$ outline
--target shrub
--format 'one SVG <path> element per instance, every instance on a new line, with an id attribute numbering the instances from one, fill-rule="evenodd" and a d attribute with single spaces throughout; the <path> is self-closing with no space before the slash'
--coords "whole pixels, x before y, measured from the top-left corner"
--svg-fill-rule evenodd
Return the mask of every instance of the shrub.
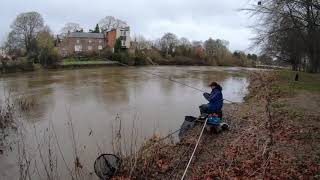
<path id="1" fill-rule="evenodd" d="M 134 62 L 134 58 L 136 58 L 132 55 L 126 52 L 117 52 L 113 54 L 112 53 L 111 59 L 114 61 L 119 61 L 121 63 L 129 65 L 133 65 L 135 64 Z"/>
<path id="2" fill-rule="evenodd" d="M 56 48 L 48 49 L 50 48 L 45 48 L 41 49 L 41 50 L 38 58 L 41 65 L 45 67 L 51 67 L 56 65 L 58 61 L 59 57 L 58 52 Z"/>
<path id="3" fill-rule="evenodd" d="M 101 56 L 104 58 L 111 59 L 113 54 L 113 50 L 110 48 L 104 48 L 101 52 Z"/>
<path id="4" fill-rule="evenodd" d="M 54 39 L 52 35 L 51 35 L 49 31 L 43 31 L 38 34 L 37 38 L 38 56 L 34 58 L 38 58 L 40 64 L 45 67 L 55 66 L 59 58 L 58 51 L 54 46 Z"/>
<path id="5" fill-rule="evenodd" d="M 146 52 L 146 56 L 150 58 L 151 58 L 152 61 L 156 61 L 155 62 L 160 60 L 163 59 L 161 55 L 157 50 L 152 49 L 147 51 Z"/>

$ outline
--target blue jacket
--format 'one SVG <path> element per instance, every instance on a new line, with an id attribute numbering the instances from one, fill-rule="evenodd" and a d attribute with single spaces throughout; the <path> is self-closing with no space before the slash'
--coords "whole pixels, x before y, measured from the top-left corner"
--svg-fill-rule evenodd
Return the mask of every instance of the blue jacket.
<path id="1" fill-rule="evenodd" d="M 223 106 L 223 100 L 222 89 L 219 85 L 218 87 L 215 87 L 210 94 L 208 93 L 204 93 L 203 96 L 209 101 L 208 106 L 209 111 L 216 112 L 221 111 Z"/>

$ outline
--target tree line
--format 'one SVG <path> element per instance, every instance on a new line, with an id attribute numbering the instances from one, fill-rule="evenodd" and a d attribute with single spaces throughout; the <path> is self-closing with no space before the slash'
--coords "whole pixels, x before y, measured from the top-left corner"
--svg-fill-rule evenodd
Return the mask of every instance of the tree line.
<path id="1" fill-rule="evenodd" d="M 142 54 L 144 58 L 147 62 L 152 61 L 158 64 L 164 64 L 169 65 L 173 64 L 180 65 L 210 65 L 233 66 L 254 66 L 256 60 L 258 60 L 258 56 L 255 54 L 246 54 L 245 52 L 239 51 L 231 52 L 228 47 L 229 43 L 228 41 L 219 39 L 214 39 L 210 38 L 205 41 L 191 41 L 185 37 L 180 38 L 173 33 L 169 32 L 164 34 L 161 38 L 153 40 L 147 40 L 144 36 L 140 35 L 134 36 L 132 40 L 134 44 L 133 45 L 137 54 Z"/>

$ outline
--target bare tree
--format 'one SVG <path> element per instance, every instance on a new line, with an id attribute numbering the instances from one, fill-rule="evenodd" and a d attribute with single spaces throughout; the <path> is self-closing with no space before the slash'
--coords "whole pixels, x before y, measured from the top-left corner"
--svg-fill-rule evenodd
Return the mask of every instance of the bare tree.
<path id="1" fill-rule="evenodd" d="M 181 38 L 180 39 L 178 43 L 178 47 L 176 49 L 176 54 L 179 55 L 186 56 L 190 56 L 191 54 L 192 47 L 191 43 L 187 38 L 183 37 Z"/>
<path id="2" fill-rule="evenodd" d="M 150 49 L 152 45 L 152 42 L 147 40 L 146 39 L 144 36 L 140 35 L 136 35 L 135 37 L 134 35 L 134 39 L 133 37 L 135 44 L 136 42 L 136 48 L 137 50 Z"/>
<path id="3" fill-rule="evenodd" d="M 157 48 L 155 49 L 161 50 L 161 40 L 162 39 L 158 38 L 152 41 L 152 47 Z"/>
<path id="4" fill-rule="evenodd" d="M 8 35 L 4 47 L 8 53 L 8 54 L 13 55 L 19 55 L 21 51 L 22 48 L 24 48 L 24 43 L 23 41 L 15 31 L 11 31 Z"/>
<path id="5" fill-rule="evenodd" d="M 206 53 L 209 57 L 213 58 L 213 57 L 219 60 L 223 60 L 228 53 L 229 53 L 227 48 L 226 45 L 228 45 L 228 41 L 218 39 L 216 40 L 211 39 L 213 38 L 209 38 L 206 42 L 205 40 L 204 46 Z"/>
<path id="6" fill-rule="evenodd" d="M 83 29 L 78 23 L 74 23 L 70 22 L 70 23 L 65 24 L 65 26 L 59 31 L 64 35 L 70 32 L 74 32 L 81 31 Z"/>
<path id="7" fill-rule="evenodd" d="M 14 39 L 20 42 L 23 42 L 24 47 L 25 47 L 27 52 L 31 51 L 32 49 L 32 43 L 34 42 L 37 35 L 42 29 L 44 25 L 44 21 L 42 17 L 39 13 L 35 12 L 25 12 L 27 13 L 23 13 L 19 14 L 12 24 L 11 26 L 12 32 L 10 33 Z"/>
<path id="8" fill-rule="evenodd" d="M 180 38 L 179 43 L 180 46 L 189 47 L 191 46 L 191 42 L 185 37 L 181 37 L 183 38 Z"/>
<path id="9" fill-rule="evenodd" d="M 103 18 L 98 22 L 100 23 L 98 23 L 102 31 L 103 32 L 108 31 L 114 28 L 128 27 L 126 26 L 128 26 L 126 22 L 116 18 L 112 16 L 107 16 Z"/>
<path id="10" fill-rule="evenodd" d="M 176 46 L 177 47 L 179 40 L 178 42 L 178 38 L 175 34 L 171 33 L 165 33 L 161 39 L 160 41 L 161 47 L 162 52 L 166 54 L 165 55 L 171 54 L 172 55 L 175 50 Z"/>
<path id="11" fill-rule="evenodd" d="M 305 69 L 310 72 L 316 72 L 320 70 L 320 42 L 320 0 L 288 0 L 284 1 L 272 0 L 266 0 L 261 2 L 257 5 L 253 4 L 248 8 L 243 10 L 251 12 L 256 18 L 258 22 L 252 27 L 256 32 L 255 45 L 261 45 L 263 52 L 283 60 L 289 61 L 293 66 L 293 70 L 299 70 L 302 64 L 307 64 Z"/>
<path id="12" fill-rule="evenodd" d="M 208 56 L 213 57 L 216 53 L 216 48 L 215 41 L 211 38 L 209 38 L 209 39 L 205 41 L 204 46 L 206 53 Z"/>

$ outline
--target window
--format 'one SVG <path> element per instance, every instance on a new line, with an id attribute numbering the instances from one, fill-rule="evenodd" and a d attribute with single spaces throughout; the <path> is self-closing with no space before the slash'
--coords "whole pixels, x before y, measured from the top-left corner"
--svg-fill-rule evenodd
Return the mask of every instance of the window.
<path id="1" fill-rule="evenodd" d="M 81 52 L 82 50 L 82 46 L 80 45 L 75 45 L 75 52 Z"/>
<path id="2" fill-rule="evenodd" d="M 88 51 L 92 51 L 92 46 L 88 46 Z"/>
<path id="3" fill-rule="evenodd" d="M 99 40 L 99 44 L 103 43 L 102 42 L 102 40 Z"/>
<path id="4" fill-rule="evenodd" d="M 79 44 L 80 42 L 79 38 L 78 40 L 77 38 L 76 43 Z"/>
<path id="5" fill-rule="evenodd" d="M 100 44 L 98 47 L 98 50 L 102 50 L 102 46 Z"/>
<path id="6" fill-rule="evenodd" d="M 126 45 L 124 39 L 122 42 L 121 40 L 122 46 L 125 46 Z"/>

